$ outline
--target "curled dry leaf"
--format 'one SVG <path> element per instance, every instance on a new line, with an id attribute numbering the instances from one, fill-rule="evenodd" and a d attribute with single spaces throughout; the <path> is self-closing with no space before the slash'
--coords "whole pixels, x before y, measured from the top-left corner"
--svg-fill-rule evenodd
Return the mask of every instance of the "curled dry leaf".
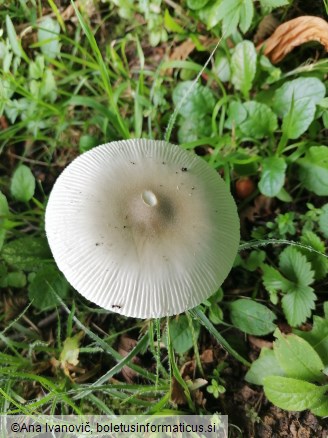
<path id="1" fill-rule="evenodd" d="M 316 41 L 323 45 L 326 51 L 328 51 L 328 24 L 324 19 L 313 16 L 302 16 L 288 21 L 280 25 L 270 37 L 257 47 L 258 51 L 264 45 L 264 54 L 269 57 L 272 63 L 277 63 L 282 60 L 285 56 L 297 46 L 310 41 Z"/>

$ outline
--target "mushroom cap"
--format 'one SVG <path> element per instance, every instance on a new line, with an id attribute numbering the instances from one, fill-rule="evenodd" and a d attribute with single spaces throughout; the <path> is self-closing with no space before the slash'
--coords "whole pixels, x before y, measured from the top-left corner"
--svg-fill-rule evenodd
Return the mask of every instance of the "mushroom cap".
<path id="1" fill-rule="evenodd" d="M 136 139 L 107 143 L 92 149 L 75 159 L 62 173 L 57 180 L 50 195 L 45 216 L 46 234 L 56 263 L 71 285 L 87 299 L 106 309 L 131 317 L 146 318 L 174 315 L 196 306 L 216 291 L 229 273 L 237 253 L 239 242 L 239 222 L 236 206 L 227 186 L 218 173 L 201 158 L 175 145 L 162 141 Z"/>

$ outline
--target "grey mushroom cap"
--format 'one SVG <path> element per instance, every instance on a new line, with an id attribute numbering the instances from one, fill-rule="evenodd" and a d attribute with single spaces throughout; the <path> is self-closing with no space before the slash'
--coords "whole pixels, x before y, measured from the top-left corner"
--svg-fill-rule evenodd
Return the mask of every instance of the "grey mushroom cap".
<path id="1" fill-rule="evenodd" d="M 149 318 L 175 315 L 198 305 L 217 290 L 228 274 L 233 264 L 239 245 L 239 221 L 235 203 L 224 181 L 203 159 L 177 146 L 161 141 L 137 139 L 103 144 L 77 157 L 62 173 L 57 180 L 49 197 L 45 220 L 47 237 L 56 263 L 71 285 L 87 299 L 106 309 L 128 316 L 140 318 Z"/>

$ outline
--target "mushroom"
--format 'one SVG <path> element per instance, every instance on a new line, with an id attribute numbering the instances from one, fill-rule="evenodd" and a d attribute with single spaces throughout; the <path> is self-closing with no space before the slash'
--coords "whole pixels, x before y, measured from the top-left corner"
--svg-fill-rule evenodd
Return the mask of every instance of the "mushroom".
<path id="1" fill-rule="evenodd" d="M 56 263 L 71 285 L 87 299 L 108 310 L 132 317 L 147 318 L 175 315 L 198 305 L 217 290 L 228 274 L 233 264 L 239 244 L 239 222 L 235 203 L 224 181 L 203 159 L 177 146 L 161 141 L 135 139 L 108 143 L 94 148 L 75 159 L 62 173 L 57 180 L 50 195 L 46 211 L 45 221 L 47 238 Z"/>

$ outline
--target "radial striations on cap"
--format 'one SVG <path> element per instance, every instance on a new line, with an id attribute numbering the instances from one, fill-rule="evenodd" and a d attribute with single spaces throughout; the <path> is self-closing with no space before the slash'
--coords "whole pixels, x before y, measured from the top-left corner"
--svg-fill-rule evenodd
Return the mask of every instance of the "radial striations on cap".
<path id="1" fill-rule="evenodd" d="M 229 273 L 237 252 L 239 241 L 239 221 L 234 201 L 224 181 L 204 160 L 177 146 L 161 141 L 137 139 L 108 143 L 95 148 L 74 160 L 58 178 L 50 195 L 46 211 L 46 232 L 51 250 L 58 266 L 72 286 L 87 299 L 106 309 L 131 317 L 147 318 L 178 314 L 199 304 L 217 290 Z"/>

